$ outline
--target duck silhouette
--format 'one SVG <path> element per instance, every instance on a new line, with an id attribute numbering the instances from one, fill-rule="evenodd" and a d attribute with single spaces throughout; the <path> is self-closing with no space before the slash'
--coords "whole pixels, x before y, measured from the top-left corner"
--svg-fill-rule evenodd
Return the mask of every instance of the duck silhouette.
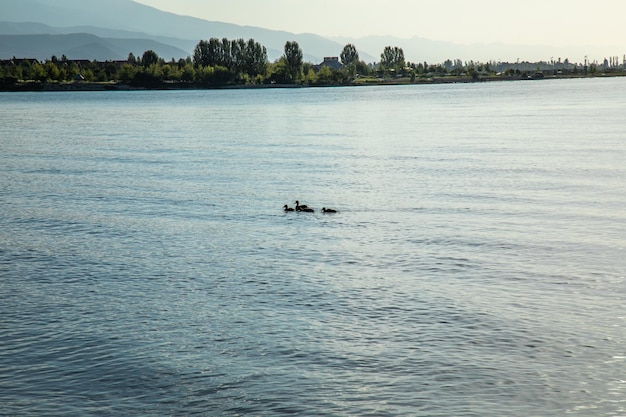
<path id="1" fill-rule="evenodd" d="M 338 212 L 334 209 L 328 208 L 323 207 L 322 209 L 322 213 L 336 213 Z"/>
<path id="2" fill-rule="evenodd" d="M 310 208 L 306 205 L 300 205 L 298 200 L 296 200 L 295 203 L 295 210 L 298 211 L 305 211 Z"/>
<path id="3" fill-rule="evenodd" d="M 291 208 L 287 206 L 289 205 L 284 205 L 283 209 L 284 209 L 285 212 L 291 212 L 295 211 L 294 208 Z"/>

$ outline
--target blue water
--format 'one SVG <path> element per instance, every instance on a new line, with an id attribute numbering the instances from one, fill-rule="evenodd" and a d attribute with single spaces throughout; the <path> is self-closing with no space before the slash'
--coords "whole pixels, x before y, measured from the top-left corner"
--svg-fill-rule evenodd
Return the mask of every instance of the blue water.
<path id="1" fill-rule="evenodd" d="M 0 415 L 5 416 L 563 416 L 626 416 L 626 80 L 614 78 L 448 85 L 351 88 L 146 92 L 1 93 L 0 103 Z M 297 200 L 314 208 L 316 213 L 284 213 L 281 207 Z M 321 214 L 322 206 L 337 209 L 338 214 Z"/>

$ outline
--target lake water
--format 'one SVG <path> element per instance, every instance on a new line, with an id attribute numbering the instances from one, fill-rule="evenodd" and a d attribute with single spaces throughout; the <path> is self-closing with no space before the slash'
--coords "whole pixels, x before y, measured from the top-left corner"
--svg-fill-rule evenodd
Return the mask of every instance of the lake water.
<path id="1" fill-rule="evenodd" d="M 0 416 L 525 416 L 626 416 L 626 78 L 394 87 L 145 92 L 0 93 Z M 297 200 L 314 208 L 316 213 L 284 213 L 282 207 Z M 333 207 L 338 214 L 321 214 L 321 207 Z"/>

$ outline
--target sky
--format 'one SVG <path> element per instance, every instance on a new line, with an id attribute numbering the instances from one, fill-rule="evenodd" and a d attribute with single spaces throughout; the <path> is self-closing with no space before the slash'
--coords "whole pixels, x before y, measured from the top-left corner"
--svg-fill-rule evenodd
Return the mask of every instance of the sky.
<path id="1" fill-rule="evenodd" d="M 579 45 L 615 45 L 626 51 L 626 0 L 605 0 L 599 3 L 586 0 L 441 0 L 395 0 L 389 1 L 341 0 L 134 0 L 163 10 L 210 20 L 287 31 L 294 33 L 312 33 L 329 37 L 334 36 L 356 38 L 372 35 L 388 35 L 404 38 L 418 37 L 464 44 L 493 42 L 523 45 L 551 45 L 556 46 Z"/>

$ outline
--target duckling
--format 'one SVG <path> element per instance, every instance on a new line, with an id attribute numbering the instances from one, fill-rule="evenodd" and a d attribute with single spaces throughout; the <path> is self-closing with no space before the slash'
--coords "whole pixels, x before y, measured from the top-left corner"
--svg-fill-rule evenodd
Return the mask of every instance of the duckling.
<path id="1" fill-rule="evenodd" d="M 328 208 L 323 207 L 322 209 L 322 213 L 336 213 L 338 212 L 334 209 Z"/>
<path id="2" fill-rule="evenodd" d="M 294 208 L 291 208 L 287 206 L 289 205 L 284 205 L 283 209 L 284 209 L 285 212 L 293 212 L 294 210 Z"/>

